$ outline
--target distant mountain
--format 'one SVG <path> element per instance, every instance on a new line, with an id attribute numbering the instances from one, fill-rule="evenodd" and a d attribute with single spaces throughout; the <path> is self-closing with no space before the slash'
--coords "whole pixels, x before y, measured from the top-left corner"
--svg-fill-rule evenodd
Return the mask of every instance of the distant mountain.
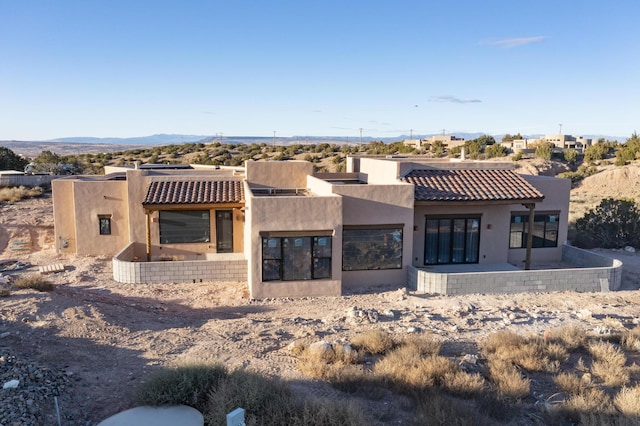
<path id="1" fill-rule="evenodd" d="M 68 137 L 53 139 L 46 142 L 86 143 L 101 144 L 140 145 L 140 144 L 159 145 L 164 145 L 199 142 L 210 137 L 211 136 L 195 135 L 167 134 L 155 134 L 155 135 L 139 137 L 119 138 L 107 138 L 85 137 Z"/>

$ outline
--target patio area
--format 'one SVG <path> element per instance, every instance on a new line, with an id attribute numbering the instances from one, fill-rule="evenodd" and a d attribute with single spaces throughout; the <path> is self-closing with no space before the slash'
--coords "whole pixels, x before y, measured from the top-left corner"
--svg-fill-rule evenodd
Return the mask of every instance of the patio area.
<path id="1" fill-rule="evenodd" d="M 533 265 L 531 270 L 524 270 L 508 263 L 492 264 L 474 264 L 440 265 L 421 268 L 409 267 L 407 288 L 418 294 L 451 294 L 540 292 L 557 291 L 582 291 L 586 292 L 618 290 L 621 285 L 622 264 L 620 260 L 610 258 L 565 244 L 563 248 L 563 261 L 556 263 L 541 263 Z"/>

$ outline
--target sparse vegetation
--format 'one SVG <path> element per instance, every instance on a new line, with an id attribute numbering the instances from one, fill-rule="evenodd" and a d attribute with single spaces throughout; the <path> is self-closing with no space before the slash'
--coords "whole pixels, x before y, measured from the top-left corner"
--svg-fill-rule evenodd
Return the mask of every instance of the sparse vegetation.
<path id="1" fill-rule="evenodd" d="M 194 407 L 204 414 L 206 425 L 218 425 L 226 423 L 226 414 L 238 407 L 243 407 L 246 412 L 246 424 L 255 425 L 351 425 L 355 426 L 370 424 L 361 410 L 356 404 L 331 401 L 309 399 L 302 401 L 297 398 L 285 384 L 245 370 L 230 371 L 220 364 L 191 364 L 161 371 L 142 385 L 138 392 L 138 404 L 155 406 L 183 404 Z"/>
<path id="2" fill-rule="evenodd" d="M 37 197 L 42 196 L 43 192 L 43 188 L 39 187 L 28 188 L 24 186 L 17 187 L 10 187 L 0 188 L 0 202 L 5 201 L 13 203 L 21 200 L 27 198 L 33 198 Z"/>
<path id="3" fill-rule="evenodd" d="M 53 291 L 53 284 L 48 281 L 40 275 L 36 274 L 31 274 L 27 275 L 21 276 L 14 280 L 14 286 L 20 289 L 31 289 L 43 292 Z"/>

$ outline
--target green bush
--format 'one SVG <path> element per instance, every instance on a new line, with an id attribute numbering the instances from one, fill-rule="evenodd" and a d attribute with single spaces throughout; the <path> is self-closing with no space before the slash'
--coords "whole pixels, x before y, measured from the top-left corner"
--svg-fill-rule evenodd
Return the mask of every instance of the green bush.
<path id="1" fill-rule="evenodd" d="M 594 209 L 590 210 L 585 216 L 577 220 L 575 225 L 576 233 L 575 245 L 585 248 L 620 248 L 629 245 L 640 248 L 640 210 L 633 200 L 606 198 Z"/>
<path id="2" fill-rule="evenodd" d="M 552 144 L 548 142 L 540 142 L 537 146 L 535 150 L 535 156 L 544 160 L 550 160 L 552 155 Z"/>

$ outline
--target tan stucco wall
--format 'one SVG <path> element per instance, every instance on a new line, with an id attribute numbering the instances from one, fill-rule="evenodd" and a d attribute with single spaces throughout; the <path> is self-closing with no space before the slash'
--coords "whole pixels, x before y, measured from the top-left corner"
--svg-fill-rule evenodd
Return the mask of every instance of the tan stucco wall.
<path id="1" fill-rule="evenodd" d="M 250 195 L 247 199 L 245 252 L 248 260 L 248 279 L 251 298 L 341 295 L 341 252 L 342 240 L 341 231 L 342 199 L 338 196 L 294 196 L 254 197 Z M 261 231 L 266 232 L 299 231 L 301 236 L 310 231 L 328 231 L 332 233 L 332 275 L 330 279 L 299 281 L 276 281 L 262 282 L 262 252 Z"/>
<path id="2" fill-rule="evenodd" d="M 567 240 L 568 226 L 568 217 L 570 197 L 571 182 L 569 179 L 565 179 L 543 176 L 520 175 L 526 180 L 544 194 L 545 198 L 542 203 L 536 204 L 535 212 L 549 212 L 560 211 L 558 235 L 558 246 L 550 248 L 538 248 L 532 249 L 532 262 L 558 262 L 562 257 L 562 249 L 563 243 Z M 522 265 L 524 261 L 526 253 L 526 249 L 510 249 L 508 259 L 509 263 L 516 265 Z M 524 212 L 527 210 L 519 204 L 511 210 Z"/>
<path id="3" fill-rule="evenodd" d="M 76 240 L 75 217 L 73 190 L 73 180 L 69 179 L 57 179 L 52 181 L 53 210 L 54 218 L 55 245 L 58 253 L 76 253 Z"/>
<path id="4" fill-rule="evenodd" d="M 307 176 L 313 175 L 313 164 L 305 161 L 288 161 L 280 162 L 276 161 L 268 162 L 262 162 L 248 161 L 246 164 L 246 178 L 249 183 L 265 187 L 278 188 L 306 188 Z"/>
<path id="5" fill-rule="evenodd" d="M 333 191 L 343 197 L 343 225 L 403 225 L 403 246 L 402 269 L 362 271 L 342 271 L 343 289 L 347 289 L 381 284 L 403 286 L 406 282 L 407 266 L 411 265 L 413 240 L 413 196 L 414 190 L 411 184 L 397 182 L 393 184 L 383 185 L 333 185 Z"/>
<path id="6" fill-rule="evenodd" d="M 73 184 L 75 225 L 77 234 L 76 250 L 77 254 L 102 255 L 113 255 L 125 246 L 129 241 L 128 203 L 126 193 L 126 181 L 107 181 L 75 180 Z M 98 215 L 111 215 L 111 235 L 100 235 Z"/>

